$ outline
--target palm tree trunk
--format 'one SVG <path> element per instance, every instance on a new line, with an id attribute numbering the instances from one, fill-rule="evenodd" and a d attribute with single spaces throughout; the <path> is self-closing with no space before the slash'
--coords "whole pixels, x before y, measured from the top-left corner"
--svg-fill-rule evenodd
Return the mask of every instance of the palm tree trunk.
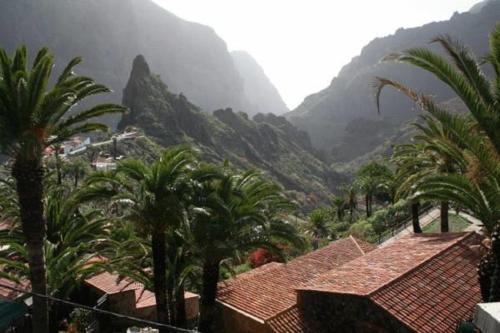
<path id="1" fill-rule="evenodd" d="M 370 199 L 368 193 L 366 196 L 365 194 L 365 198 L 366 212 L 366 216 L 369 217 L 370 217 L 370 205 L 369 201 Z"/>
<path id="2" fill-rule="evenodd" d="M 168 308 L 169 320 L 168 324 L 175 325 L 177 318 L 175 302 L 176 302 L 174 288 L 169 284 L 167 288 L 167 300 Z"/>
<path id="3" fill-rule="evenodd" d="M 21 222 L 23 233 L 26 240 L 26 244 L 28 255 L 28 263 L 30 271 L 30 279 L 32 291 L 39 294 L 46 295 L 47 291 L 46 270 L 44 252 L 44 242 L 46 235 L 46 228 L 43 213 L 43 205 L 42 201 L 43 191 L 43 169 L 39 161 L 24 161 L 16 160 L 13 166 L 12 174 L 16 181 L 20 210 Z M 34 296 L 33 301 L 32 324 L 34 333 L 49 333 L 49 323 L 48 304 L 47 299 Z"/>
<path id="4" fill-rule="evenodd" d="M 206 262 L 203 266 L 203 272 L 202 281 L 203 279 L 202 293 L 200 301 L 200 315 L 199 330 L 203 333 L 210 333 L 214 332 L 213 326 L 215 317 L 216 305 L 217 285 L 219 277 L 219 262 Z"/>
<path id="5" fill-rule="evenodd" d="M 185 297 L 184 295 L 185 291 L 183 283 L 177 290 L 176 295 L 176 326 L 184 328 L 185 326 L 186 328 L 187 321 L 185 305 Z"/>
<path id="6" fill-rule="evenodd" d="M 483 302 L 489 302 L 490 297 L 491 285 L 491 278 L 493 275 L 496 267 L 494 255 L 491 249 L 482 257 L 478 266 L 478 279 L 480 286 L 481 293 Z"/>
<path id="7" fill-rule="evenodd" d="M 62 184 L 62 177 L 60 161 L 59 150 L 60 146 L 55 146 L 55 150 L 56 168 L 57 180 L 57 184 L 60 185 Z"/>
<path id="8" fill-rule="evenodd" d="M 441 201 L 440 214 L 441 228 L 441 232 L 449 232 L 449 218 L 448 214 L 449 208 L 449 202 L 447 201 Z"/>
<path id="9" fill-rule="evenodd" d="M 422 230 L 420 226 L 419 219 L 419 206 L 420 206 L 419 202 L 413 202 L 411 205 L 412 220 L 413 230 L 414 233 L 422 233 Z"/>
<path id="10" fill-rule="evenodd" d="M 163 324 L 168 324 L 167 293 L 166 268 L 166 237 L 163 229 L 153 231 L 152 240 L 153 272 L 154 291 L 156 300 L 157 321 Z M 168 332 L 164 329 L 159 331 L 162 333 L 166 333 Z"/>
<path id="11" fill-rule="evenodd" d="M 487 302 L 500 302 L 500 237 L 500 227 L 498 224 L 493 231 L 491 235 L 491 247 L 490 251 L 492 255 L 489 257 L 493 259 L 492 267 L 489 278 L 490 278 L 490 288 Z"/>

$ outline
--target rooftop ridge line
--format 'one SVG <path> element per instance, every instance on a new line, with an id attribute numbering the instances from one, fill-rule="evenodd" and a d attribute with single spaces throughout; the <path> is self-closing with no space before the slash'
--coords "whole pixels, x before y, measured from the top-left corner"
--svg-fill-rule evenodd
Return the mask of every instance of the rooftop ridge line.
<path id="1" fill-rule="evenodd" d="M 234 310 L 239 313 L 256 321 L 262 324 L 264 324 L 266 323 L 266 319 L 258 317 L 247 312 L 233 305 L 227 303 L 223 301 L 216 299 L 216 303 L 217 302 L 226 306 L 229 308 Z"/>
<path id="2" fill-rule="evenodd" d="M 358 243 L 356 239 L 351 235 L 349 235 L 349 237 L 354 243 L 358 249 L 359 249 L 363 256 L 366 254 L 365 252 Z"/>

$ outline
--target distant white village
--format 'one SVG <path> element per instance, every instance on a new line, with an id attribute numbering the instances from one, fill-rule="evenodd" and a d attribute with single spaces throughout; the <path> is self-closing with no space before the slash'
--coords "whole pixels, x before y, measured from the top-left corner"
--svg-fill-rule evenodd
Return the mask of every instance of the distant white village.
<path id="1" fill-rule="evenodd" d="M 113 135 L 110 139 L 93 143 L 91 137 L 75 136 L 70 140 L 64 142 L 56 147 L 52 146 L 47 148 L 45 151 L 45 157 L 54 156 L 57 152 L 59 158 L 66 159 L 72 156 L 76 156 L 85 152 L 90 148 L 94 148 L 111 144 L 116 145 L 117 142 L 127 140 L 134 140 L 141 135 L 136 131 L 126 131 Z M 112 154 L 101 151 L 93 160 L 90 165 L 95 171 L 108 171 L 116 168 L 116 162 L 124 158 L 123 155 Z"/>

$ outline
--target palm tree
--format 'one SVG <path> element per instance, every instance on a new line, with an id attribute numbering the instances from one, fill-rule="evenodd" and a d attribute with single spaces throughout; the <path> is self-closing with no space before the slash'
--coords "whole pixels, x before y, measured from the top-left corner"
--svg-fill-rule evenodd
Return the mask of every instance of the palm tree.
<path id="1" fill-rule="evenodd" d="M 108 246 L 106 239 L 109 235 L 109 231 L 106 220 L 98 210 L 87 209 L 83 213 L 79 208 L 82 204 L 77 192 L 71 192 L 63 187 L 53 186 L 43 199 L 45 216 L 47 223 L 47 237 L 44 243 L 44 254 L 46 259 L 47 275 L 47 287 L 49 295 L 67 299 L 78 288 L 83 280 L 94 274 L 101 268 L 98 262 L 91 261 L 98 251 L 103 250 Z M 14 199 L 10 207 L 2 206 L 0 214 L 3 218 L 7 217 L 11 224 L 11 229 L 0 232 L 0 243 L 4 246 L 0 253 L 0 261 L 3 265 L 2 270 L 6 272 L 5 277 L 17 281 L 27 280 L 29 276 L 29 269 L 25 264 L 29 255 L 25 245 L 26 240 L 20 227 L 20 219 L 18 202 Z M 68 310 L 56 302 L 50 306 L 50 325 L 52 331 L 56 330 L 58 318 Z M 2 186 L 3 193 L 15 193 L 14 186 Z"/>
<path id="2" fill-rule="evenodd" d="M 373 161 L 362 166 L 359 170 L 355 181 L 356 187 L 360 189 L 365 195 L 366 215 L 369 218 L 373 212 L 373 200 L 376 195 L 381 194 L 390 194 L 391 190 L 388 190 L 391 186 L 393 176 L 392 173 L 386 165 Z"/>
<path id="3" fill-rule="evenodd" d="M 344 212 L 346 208 L 346 201 L 344 197 L 342 196 L 334 196 L 331 198 L 331 202 L 337 218 L 339 222 L 341 222 L 344 216 Z"/>
<path id="4" fill-rule="evenodd" d="M 242 174 L 234 173 L 225 168 L 216 179 L 212 178 L 203 182 L 203 186 L 198 189 L 198 193 L 191 214 L 191 228 L 197 256 L 200 258 L 202 267 L 202 290 L 201 294 L 199 330 L 204 333 L 213 332 L 213 324 L 215 311 L 217 288 L 221 263 L 236 257 L 240 254 L 259 247 L 266 248 L 281 254 L 281 248 L 276 245 L 285 242 L 292 242 L 300 248 L 302 244 L 302 239 L 298 237 L 295 229 L 283 219 L 293 206 L 282 196 L 281 189 L 276 185 L 263 179 L 258 172 L 249 171 Z"/>
<path id="5" fill-rule="evenodd" d="M 417 189 L 420 184 L 425 183 L 426 179 L 437 174 L 463 173 L 467 165 L 461 155 L 462 153 L 455 145 L 451 144 L 449 140 L 450 134 L 447 128 L 433 118 L 427 115 L 422 115 L 423 124 L 415 123 L 417 132 L 414 138 L 415 143 L 400 145 L 395 147 L 392 160 L 397 165 L 396 182 L 398 186 L 396 194 L 396 198 L 410 198 L 412 201 L 412 213 L 414 222 L 415 220 L 414 212 L 419 210 L 414 206 L 418 205 L 418 201 L 413 198 Z M 441 200 L 441 232 L 449 232 L 449 223 L 448 216 L 449 204 L 448 200 Z"/>
<path id="6" fill-rule="evenodd" d="M 373 198 L 377 192 L 379 184 L 377 180 L 373 178 L 366 176 L 361 176 L 356 179 L 356 184 L 357 186 L 365 196 L 365 205 L 366 217 L 370 217 L 372 213 Z"/>
<path id="7" fill-rule="evenodd" d="M 165 151 L 159 159 L 149 166 L 138 160 L 127 160 L 119 163 L 116 170 L 111 173 L 96 173 L 88 177 L 89 186 L 87 190 L 89 197 L 112 197 L 120 202 L 124 202 L 128 209 L 124 218 L 135 223 L 141 235 L 150 242 L 152 258 L 153 274 L 153 287 L 156 299 L 157 316 L 160 323 L 169 323 L 167 272 L 167 235 L 183 222 L 191 188 L 190 168 L 196 163 L 192 150 L 186 146 L 178 146 Z"/>
<path id="8" fill-rule="evenodd" d="M 328 236 L 330 232 L 329 224 L 330 222 L 330 215 L 328 211 L 324 208 L 315 208 L 309 215 L 309 222 L 306 228 L 306 233 L 311 235 L 313 239 L 312 240 L 312 244 L 313 250 L 318 249 L 319 245 L 319 240 Z"/>
<path id="9" fill-rule="evenodd" d="M 193 238 L 191 232 L 191 228 L 189 219 L 185 218 L 179 227 L 168 235 L 168 247 L 167 251 L 168 273 L 167 277 L 169 294 L 169 310 L 172 315 L 172 324 L 179 327 L 186 327 L 187 321 L 185 305 L 185 285 L 188 278 L 192 277 L 194 273 L 198 271 L 197 259 L 194 254 L 193 247 L 194 249 Z"/>
<path id="10" fill-rule="evenodd" d="M 490 82 L 481 69 L 480 64 L 467 48 L 447 36 L 439 36 L 433 40 L 443 47 L 452 62 L 427 49 L 417 48 L 388 56 L 385 60 L 394 60 L 421 68 L 429 72 L 452 89 L 469 110 L 467 115 L 452 114 L 436 103 L 429 97 L 418 93 L 400 83 L 391 80 L 377 78 L 377 103 L 378 107 L 381 91 L 386 86 L 392 86 L 402 92 L 415 102 L 446 130 L 447 136 L 446 143 L 454 148 L 453 157 L 454 162 L 465 163 L 465 170 L 461 173 L 446 173 L 428 177 L 418 188 L 421 198 L 453 201 L 468 209 L 483 222 L 487 231 L 496 239 L 500 217 L 500 122 L 500 32 L 500 25 L 490 34 L 490 53 L 484 59 L 491 66 L 496 77 Z M 479 271 L 481 287 L 484 301 L 498 301 L 500 297 L 500 267 L 492 262 L 500 262 L 500 251 L 498 246 L 492 246 L 490 254 L 482 260 Z"/>
<path id="11" fill-rule="evenodd" d="M 91 172 L 90 164 L 80 157 L 78 157 L 71 160 L 63 165 L 63 170 L 64 174 L 69 176 L 73 178 L 73 184 L 74 188 L 77 188 L 80 180 L 84 178 L 84 177 Z"/>
<path id="12" fill-rule="evenodd" d="M 77 111 L 68 116 L 69 111 L 79 102 L 89 96 L 109 91 L 105 86 L 97 84 L 90 78 L 74 75 L 73 68 L 81 62 L 80 58 L 73 59 L 62 72 L 53 86 L 49 89 L 48 84 L 54 64 L 54 58 L 47 48 L 41 49 L 35 57 L 32 67 L 28 68 L 27 51 L 25 47 L 19 47 L 11 59 L 4 50 L 0 48 L 0 152 L 12 158 L 12 175 L 16 180 L 23 234 L 26 240 L 31 284 L 33 292 L 46 295 L 47 289 L 44 253 L 45 224 L 43 217 L 43 188 L 42 184 L 43 176 L 42 156 L 45 148 L 60 143 L 76 134 L 97 130 L 106 130 L 108 126 L 98 123 L 89 123 L 89 119 L 109 113 L 124 111 L 121 106 L 108 104 L 100 105 L 84 111 Z M 33 312 L 34 332 L 48 332 L 48 307 L 46 299 L 33 297 Z"/>
<path id="13" fill-rule="evenodd" d="M 429 168 L 424 168 L 427 164 L 425 163 L 426 157 L 423 147 L 419 144 L 407 144 L 403 145 L 398 145 L 394 147 L 394 151 L 391 160 L 396 166 L 395 184 L 397 188 L 396 193 L 396 199 L 407 198 L 410 202 L 410 208 L 412 219 L 413 233 L 422 233 L 419 218 L 420 203 L 419 200 L 415 199 L 417 184 L 421 182 L 424 178 L 422 174 L 423 171 L 428 172 Z M 425 176 L 428 176 L 427 172 Z"/>
<path id="14" fill-rule="evenodd" d="M 355 184 L 353 183 L 354 184 L 345 185 L 341 186 L 341 191 L 342 191 L 345 198 L 347 208 L 349 209 L 350 219 L 352 222 L 353 218 L 354 210 L 356 209 L 357 203 L 357 196 L 358 190 Z"/>

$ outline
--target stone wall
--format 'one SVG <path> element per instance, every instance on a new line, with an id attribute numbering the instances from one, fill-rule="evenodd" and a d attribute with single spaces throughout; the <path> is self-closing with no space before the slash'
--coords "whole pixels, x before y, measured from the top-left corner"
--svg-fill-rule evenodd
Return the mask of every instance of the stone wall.
<path id="1" fill-rule="evenodd" d="M 343 295 L 312 291 L 298 291 L 298 306 L 308 326 L 316 333 L 338 332 L 347 333 L 409 333 L 413 331 L 400 322 L 384 310 L 367 298 L 354 295 Z"/>

